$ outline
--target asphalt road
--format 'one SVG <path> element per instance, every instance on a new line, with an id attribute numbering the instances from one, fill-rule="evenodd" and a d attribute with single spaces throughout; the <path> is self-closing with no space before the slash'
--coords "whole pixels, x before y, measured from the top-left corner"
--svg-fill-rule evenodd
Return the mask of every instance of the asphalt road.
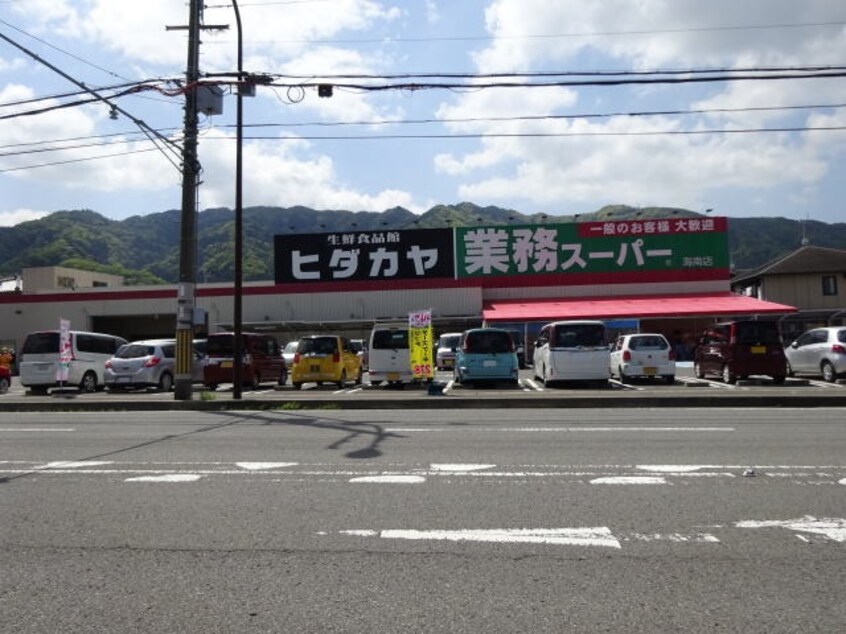
<path id="1" fill-rule="evenodd" d="M 0 413 L 0 630 L 20 633 L 73 632 L 837 632 L 846 626 L 846 409 L 735 409 L 427 410 L 287 412 L 156 412 Z"/>

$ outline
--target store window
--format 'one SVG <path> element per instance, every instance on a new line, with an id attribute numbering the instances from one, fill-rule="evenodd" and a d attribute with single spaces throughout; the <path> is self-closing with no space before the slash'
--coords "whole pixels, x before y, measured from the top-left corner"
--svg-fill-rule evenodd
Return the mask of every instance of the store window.
<path id="1" fill-rule="evenodd" d="M 824 296 L 836 296 L 838 293 L 837 283 L 837 279 L 835 275 L 824 275 L 822 278 L 822 291 Z"/>

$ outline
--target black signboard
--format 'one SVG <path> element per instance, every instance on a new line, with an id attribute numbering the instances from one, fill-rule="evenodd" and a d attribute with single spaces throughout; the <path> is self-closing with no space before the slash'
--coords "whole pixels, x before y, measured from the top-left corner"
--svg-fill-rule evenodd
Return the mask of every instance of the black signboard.
<path id="1" fill-rule="evenodd" d="M 276 235 L 274 241 L 275 283 L 307 283 L 341 281 L 405 280 L 413 279 L 454 278 L 453 229 L 418 229 L 410 230 L 355 231 L 318 234 Z"/>

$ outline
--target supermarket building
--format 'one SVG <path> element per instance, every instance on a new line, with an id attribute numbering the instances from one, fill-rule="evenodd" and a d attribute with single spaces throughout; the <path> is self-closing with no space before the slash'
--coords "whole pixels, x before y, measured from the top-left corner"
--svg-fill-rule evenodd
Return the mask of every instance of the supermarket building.
<path id="1" fill-rule="evenodd" d="M 483 324 L 520 329 L 530 343 L 543 324 L 562 319 L 602 319 L 612 332 L 659 331 L 675 342 L 691 345 L 697 331 L 716 320 L 739 317 L 786 316 L 796 308 L 731 292 L 726 217 L 622 221 L 323 233 L 274 236 L 274 281 L 244 283 L 242 294 L 243 330 L 274 333 L 282 342 L 313 332 L 338 332 L 354 338 L 366 338 L 374 322 L 406 319 L 410 311 L 431 309 L 436 332 L 458 331 Z M 19 348 L 28 332 L 58 328 L 60 318 L 70 320 L 72 329 L 118 334 L 130 340 L 175 336 L 177 285 L 124 287 L 120 277 L 46 266 L 22 271 L 22 289 L 0 295 L 0 343 Z M 234 287 L 231 283 L 196 285 L 196 336 L 233 328 Z"/>

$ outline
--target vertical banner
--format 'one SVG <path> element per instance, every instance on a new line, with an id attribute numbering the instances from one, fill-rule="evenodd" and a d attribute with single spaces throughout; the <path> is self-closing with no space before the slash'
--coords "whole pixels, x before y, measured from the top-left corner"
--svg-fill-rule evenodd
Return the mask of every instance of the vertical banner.
<path id="1" fill-rule="evenodd" d="M 432 379 L 434 375 L 432 323 L 431 318 L 431 310 L 422 310 L 409 313 L 409 331 L 410 369 L 415 379 Z"/>
<path id="2" fill-rule="evenodd" d="M 59 362 L 56 372 L 56 380 L 59 382 L 67 381 L 69 372 L 69 366 L 72 359 L 72 350 L 70 328 L 70 320 L 60 319 L 59 356 Z"/>

